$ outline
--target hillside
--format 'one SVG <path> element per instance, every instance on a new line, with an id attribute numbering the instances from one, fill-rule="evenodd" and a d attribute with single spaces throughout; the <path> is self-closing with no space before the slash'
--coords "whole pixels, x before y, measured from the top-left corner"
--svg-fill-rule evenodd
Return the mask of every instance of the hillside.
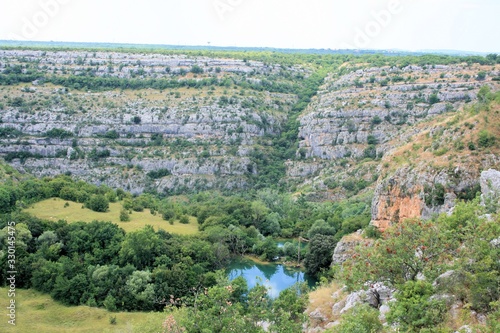
<path id="1" fill-rule="evenodd" d="M 480 81 L 473 79 L 478 73 L 485 70 L 496 74 L 490 66 L 470 66 L 464 63 L 457 65 L 435 65 L 423 66 L 409 65 L 405 67 L 373 67 L 369 64 L 353 66 L 344 63 L 339 72 L 348 72 L 343 75 L 330 75 L 312 102 L 300 117 L 299 146 L 297 157 L 302 160 L 288 164 L 288 177 L 295 178 L 309 177 L 310 190 L 316 196 L 326 199 L 341 199 L 354 194 L 375 183 L 381 171 L 381 162 L 384 155 L 412 140 L 413 136 L 433 124 L 437 115 L 453 113 L 468 103 L 477 100 L 477 93 L 482 85 L 489 85 L 494 89 L 498 89 L 498 83 L 490 80 Z"/>
<path id="2" fill-rule="evenodd" d="M 437 117 L 432 123 L 423 123 L 416 127 L 416 134 L 408 138 L 407 143 L 398 148 L 383 158 L 383 162 L 372 205 L 372 223 L 383 230 L 392 223 L 407 218 L 422 217 L 429 218 L 436 214 L 450 211 L 456 200 L 472 200 L 485 184 L 486 180 L 481 180 L 481 173 L 490 169 L 500 169 L 500 146 L 498 140 L 500 136 L 500 101 L 498 95 L 491 94 L 487 88 L 482 88 L 479 99 L 485 103 L 466 107 L 459 111 Z M 488 100 L 494 100 L 490 106 Z"/>
<path id="3" fill-rule="evenodd" d="M 179 193 L 213 188 L 227 190 L 279 186 L 283 189 L 298 189 L 318 199 L 343 199 L 372 185 L 377 178 L 380 157 L 414 134 L 415 124 L 454 110 L 476 99 L 480 86 L 487 84 L 496 90 L 498 71 L 480 58 L 436 57 L 405 57 L 280 55 L 273 53 L 246 53 L 187 52 L 143 53 L 139 52 L 5 49 L 0 52 L 0 89 L 4 97 L 0 104 L 1 112 L 0 154 L 17 169 L 40 177 L 67 174 L 90 182 L 128 190 L 132 192 Z"/>
<path id="4" fill-rule="evenodd" d="M 167 55 L 107 52 L 5 51 L 0 52 L 2 63 L 2 91 L 7 98 L 2 103 L 2 154 L 19 169 L 41 176 L 65 173 L 96 183 L 103 183 L 115 187 L 123 187 L 135 193 L 153 188 L 159 192 L 199 188 L 240 188 L 248 186 L 249 175 L 257 172 L 249 156 L 260 138 L 275 136 L 280 132 L 292 108 L 298 101 L 299 78 L 310 76 L 310 69 L 297 66 L 283 67 L 279 65 L 241 59 L 208 58 L 201 56 Z"/>

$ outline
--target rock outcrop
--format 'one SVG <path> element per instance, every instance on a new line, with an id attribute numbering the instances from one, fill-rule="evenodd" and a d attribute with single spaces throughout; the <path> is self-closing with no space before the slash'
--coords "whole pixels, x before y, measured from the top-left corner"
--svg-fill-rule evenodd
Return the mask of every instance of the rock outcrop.
<path id="1" fill-rule="evenodd" d="M 500 207 L 500 172 L 494 169 L 490 169 L 481 173 L 480 181 L 482 202 L 487 208 L 488 212 L 492 212 Z"/>
<path id="2" fill-rule="evenodd" d="M 350 235 L 345 236 L 338 242 L 336 246 L 332 257 L 332 261 L 331 265 L 340 265 L 347 260 L 352 257 L 355 252 L 355 248 L 362 243 L 371 243 L 372 240 L 362 238 L 361 233 L 361 229 L 355 233 Z"/>
<path id="3" fill-rule="evenodd" d="M 451 168 L 433 168 L 426 165 L 417 168 L 405 167 L 397 170 L 394 174 L 379 182 L 375 190 L 372 206 L 372 224 L 383 231 L 391 224 L 407 218 L 429 218 L 436 214 L 450 212 L 454 206 L 456 199 L 460 196 L 468 195 L 474 197 L 475 190 L 479 184 L 480 172 L 477 165 L 473 165 Z"/>

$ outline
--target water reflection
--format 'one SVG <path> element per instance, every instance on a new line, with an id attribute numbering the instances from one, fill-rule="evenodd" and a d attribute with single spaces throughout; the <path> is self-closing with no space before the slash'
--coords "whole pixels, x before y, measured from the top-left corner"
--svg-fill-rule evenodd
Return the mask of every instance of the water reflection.
<path id="1" fill-rule="evenodd" d="M 313 286 L 315 281 L 307 276 L 305 273 L 299 270 L 276 264 L 259 264 L 247 259 L 242 259 L 233 262 L 228 268 L 228 276 L 230 280 L 234 279 L 240 276 L 245 277 L 249 290 L 258 284 L 266 286 L 268 288 L 270 297 L 275 298 L 278 296 L 281 291 L 293 285 L 298 282 L 307 282 L 309 286 Z"/>

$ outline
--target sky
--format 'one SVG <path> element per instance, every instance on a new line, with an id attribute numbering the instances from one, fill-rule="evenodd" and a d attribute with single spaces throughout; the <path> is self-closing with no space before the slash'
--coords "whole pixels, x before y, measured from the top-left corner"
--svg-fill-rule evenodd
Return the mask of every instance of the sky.
<path id="1" fill-rule="evenodd" d="M 0 40 L 91 42 L 182 45 L 335 49 L 395 49 L 412 51 L 425 50 L 452 50 L 500 53 L 500 18 L 500 0 L 232 0 L 0 0 Z"/>

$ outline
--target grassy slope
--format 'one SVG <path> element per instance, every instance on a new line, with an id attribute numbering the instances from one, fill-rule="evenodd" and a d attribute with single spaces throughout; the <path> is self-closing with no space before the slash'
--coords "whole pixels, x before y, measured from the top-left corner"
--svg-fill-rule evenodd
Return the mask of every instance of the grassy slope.
<path id="1" fill-rule="evenodd" d="M 14 332 L 61 333 L 128 332 L 152 333 L 161 331 L 161 326 L 165 317 L 165 313 L 145 313 L 135 312 L 129 313 L 123 312 L 111 313 L 103 309 L 93 308 L 85 306 L 71 307 L 64 306 L 56 302 L 48 295 L 31 290 L 16 290 L 16 327 L 7 324 L 8 317 L 3 315 L 0 325 L 0 332 Z M 0 306 L 5 314 L 8 303 L 7 288 L 0 288 Z M 110 325 L 110 316 L 116 316 L 116 325 Z"/>
<path id="2" fill-rule="evenodd" d="M 82 208 L 82 204 L 64 200 L 57 198 L 52 198 L 39 202 L 29 207 L 25 211 L 39 218 L 51 221 L 65 220 L 70 223 L 78 221 L 91 222 L 95 220 L 104 221 L 110 221 L 117 224 L 127 232 L 141 229 L 147 225 L 153 226 L 155 230 L 162 229 L 168 232 L 183 235 L 190 235 L 198 232 L 198 226 L 195 218 L 191 217 L 189 224 L 181 224 L 177 221 L 172 225 L 162 219 L 161 215 L 152 215 L 148 208 L 141 212 L 133 212 L 130 216 L 130 222 L 120 222 L 119 217 L 120 211 L 123 206 L 119 203 L 110 203 L 108 212 L 104 213 L 95 212 L 86 208 Z M 64 207 L 66 202 L 70 203 L 68 207 Z"/>
<path id="3" fill-rule="evenodd" d="M 436 117 L 429 122 L 425 122 L 416 126 L 419 131 L 409 142 L 383 158 L 383 162 L 390 167 L 382 173 L 391 173 L 405 164 L 416 165 L 430 165 L 437 167 L 472 165 L 480 165 L 484 156 L 489 154 L 500 155 L 500 100 L 491 102 L 488 108 L 475 111 L 474 106 L 467 106 L 458 112 L 446 113 Z M 478 146 L 479 131 L 486 130 L 497 139 L 492 147 L 483 148 Z M 476 149 L 472 151 L 467 147 L 469 142 L 475 143 Z M 456 148 L 459 141 L 465 146 L 460 150 Z M 430 135 L 431 130 L 442 134 Z M 437 145 L 437 149 L 432 149 L 432 145 Z"/>

